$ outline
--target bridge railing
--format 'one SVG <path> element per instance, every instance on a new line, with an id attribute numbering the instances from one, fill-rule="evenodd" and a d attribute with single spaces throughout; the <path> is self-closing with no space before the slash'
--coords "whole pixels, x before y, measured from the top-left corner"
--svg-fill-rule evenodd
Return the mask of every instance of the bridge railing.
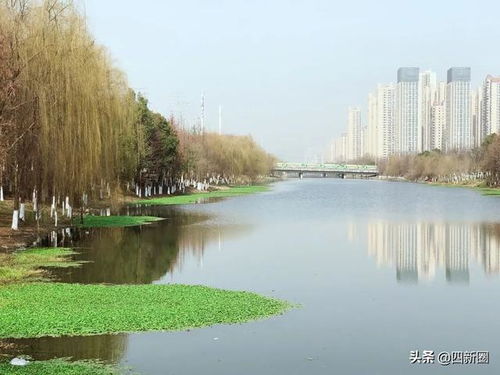
<path id="1" fill-rule="evenodd" d="M 325 163 L 320 164 L 302 163 L 276 163 L 274 170 L 280 170 L 313 171 L 334 171 L 357 172 L 363 172 L 378 173 L 378 168 L 374 165 L 363 165 L 347 164 Z"/>

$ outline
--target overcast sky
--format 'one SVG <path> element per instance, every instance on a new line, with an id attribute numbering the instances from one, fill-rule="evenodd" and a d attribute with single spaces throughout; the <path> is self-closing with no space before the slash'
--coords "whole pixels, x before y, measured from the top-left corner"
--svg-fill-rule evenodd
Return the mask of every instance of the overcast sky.
<path id="1" fill-rule="evenodd" d="M 364 1 L 298 0 L 82 0 L 91 30 L 98 41 L 107 47 L 116 64 L 127 74 L 131 86 L 148 97 L 153 109 L 167 115 L 182 116 L 187 124 L 194 124 L 199 118 L 201 92 L 205 91 L 206 127 L 216 131 L 218 124 L 218 105 L 223 106 L 223 132 L 239 134 L 250 134 L 263 146 L 284 160 L 299 161 L 325 149 L 333 136 L 339 135 L 346 126 L 348 105 L 359 105 L 366 111 L 367 95 L 380 82 L 394 82 L 398 66 L 420 66 L 422 70 L 433 69 L 442 80 L 449 66 L 472 66 L 473 85 L 478 85 L 488 73 L 500 75 L 500 1 L 421 0 L 417 1 L 393 0 Z"/>

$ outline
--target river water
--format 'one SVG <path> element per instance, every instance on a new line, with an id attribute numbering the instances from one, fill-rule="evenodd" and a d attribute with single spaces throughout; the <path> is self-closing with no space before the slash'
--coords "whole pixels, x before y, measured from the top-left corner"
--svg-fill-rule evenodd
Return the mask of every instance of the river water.
<path id="1" fill-rule="evenodd" d="M 246 290 L 287 300 L 302 306 L 280 316 L 239 325 L 222 325 L 180 332 L 160 332 L 13 341 L 36 360 L 55 357 L 98 358 L 131 367 L 140 374 L 240 374 L 381 374 L 491 374 L 500 372 L 500 198 L 486 197 L 467 189 L 434 187 L 416 184 L 363 180 L 305 179 L 277 182 L 269 192 L 188 206 L 145 208 L 142 212 L 165 217 L 164 221 L 136 228 L 98 229 L 74 235 L 72 244 L 80 252 L 79 259 L 90 261 L 78 269 L 58 271 L 58 277 L 65 282 L 96 283 L 176 283 L 201 284 L 225 289 Z M 448 351 L 489 351 L 490 364 L 437 364 L 410 363 L 410 351 Z"/>

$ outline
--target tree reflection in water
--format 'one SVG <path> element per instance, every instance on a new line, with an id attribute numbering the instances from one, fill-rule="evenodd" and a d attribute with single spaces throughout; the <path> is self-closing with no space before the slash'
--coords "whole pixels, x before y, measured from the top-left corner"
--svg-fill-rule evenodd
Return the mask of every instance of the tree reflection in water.
<path id="1" fill-rule="evenodd" d="M 80 268 L 54 269 L 52 273 L 56 281 L 76 283 L 143 284 L 151 283 L 182 266 L 184 257 L 194 255 L 201 258 L 208 244 L 242 234 L 251 229 L 250 226 L 221 224 L 209 216 L 172 207 L 142 207 L 132 210 L 128 209 L 129 213 L 165 217 L 166 220 L 139 227 L 115 228 L 104 228 L 64 230 L 58 234 L 58 245 L 72 247 L 78 252 L 75 258 L 86 262 Z M 99 358 L 106 361 L 117 362 L 123 357 L 127 346 L 127 334 L 94 336 L 4 340 L 0 340 L 0 353 L 11 356 L 21 354 L 29 355 L 38 360 L 60 357 L 71 357 L 75 359 L 84 359 Z M 53 238 L 48 237 L 42 244 L 50 245 Z"/>

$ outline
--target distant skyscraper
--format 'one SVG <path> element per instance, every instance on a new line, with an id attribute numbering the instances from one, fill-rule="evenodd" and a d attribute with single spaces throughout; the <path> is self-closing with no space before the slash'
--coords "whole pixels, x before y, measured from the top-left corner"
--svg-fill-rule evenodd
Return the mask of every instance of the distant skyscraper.
<path id="1" fill-rule="evenodd" d="M 439 103 L 432 106 L 431 112 L 432 132 L 432 137 L 431 150 L 437 149 L 440 150 L 444 150 L 444 130 L 446 126 L 446 106 L 444 102 Z"/>
<path id="2" fill-rule="evenodd" d="M 366 126 L 362 126 L 360 130 L 360 142 L 359 153 L 359 157 L 363 157 L 369 154 L 368 151 L 369 146 L 368 133 L 368 127 Z"/>
<path id="3" fill-rule="evenodd" d="M 431 150 L 437 149 L 444 150 L 445 146 L 444 133 L 446 126 L 446 82 L 439 82 L 437 85 L 434 101 L 431 110 Z"/>
<path id="4" fill-rule="evenodd" d="M 337 162 L 346 162 L 347 158 L 347 133 L 342 133 L 341 136 L 337 137 L 333 142 L 333 154 L 332 161 Z"/>
<path id="5" fill-rule="evenodd" d="M 378 125 L 377 122 L 377 102 L 376 93 L 369 93 L 368 98 L 367 124 L 367 137 L 365 147 L 365 153 L 371 156 L 376 158 L 378 157 L 377 152 Z"/>
<path id="6" fill-rule="evenodd" d="M 348 158 L 348 134 L 346 133 L 342 133 L 341 138 L 341 148 L 342 154 L 341 152 L 342 157 L 341 161 L 346 162 Z"/>
<path id="7" fill-rule="evenodd" d="M 482 97 L 483 91 L 482 87 L 478 89 L 471 92 L 472 129 L 473 139 L 473 147 L 479 147 L 482 143 L 487 133 L 483 123 L 482 113 L 483 113 L 482 107 L 483 103 Z"/>
<path id="8" fill-rule="evenodd" d="M 473 144 L 470 91 L 471 69 L 467 67 L 453 67 L 448 70 L 447 77 L 447 82 L 446 115 L 447 119 L 445 135 L 447 145 L 446 150 L 457 150 L 470 149 Z"/>
<path id="9" fill-rule="evenodd" d="M 348 133 L 347 137 L 348 139 L 347 160 L 353 160 L 361 157 L 361 110 L 357 107 L 350 107 L 348 113 Z"/>
<path id="10" fill-rule="evenodd" d="M 482 88 L 482 117 L 481 121 L 482 125 L 482 129 L 486 135 L 494 133 L 500 134 L 500 78 L 489 75 L 486 78 Z"/>
<path id="11" fill-rule="evenodd" d="M 413 67 L 403 67 L 398 69 L 395 102 L 395 152 L 401 154 L 418 152 L 418 144 L 420 139 L 418 126 L 419 126 L 418 118 L 419 106 L 418 93 L 419 83 L 419 68 Z"/>
<path id="12" fill-rule="evenodd" d="M 394 114 L 395 104 L 395 86 L 392 84 L 386 84 L 384 85 L 378 85 L 375 96 L 376 100 L 376 114 L 375 118 L 377 131 L 375 143 L 376 144 L 375 155 L 378 158 L 385 158 L 394 153 L 395 151 L 395 128 L 394 130 L 395 122 Z"/>
<path id="13" fill-rule="evenodd" d="M 432 150 L 432 133 L 433 133 L 431 117 L 432 107 L 435 101 L 437 84 L 436 73 L 430 71 L 426 71 L 419 74 L 419 91 L 418 95 L 419 101 L 419 110 L 418 123 L 419 121 L 418 129 L 418 152 L 427 151 Z"/>

